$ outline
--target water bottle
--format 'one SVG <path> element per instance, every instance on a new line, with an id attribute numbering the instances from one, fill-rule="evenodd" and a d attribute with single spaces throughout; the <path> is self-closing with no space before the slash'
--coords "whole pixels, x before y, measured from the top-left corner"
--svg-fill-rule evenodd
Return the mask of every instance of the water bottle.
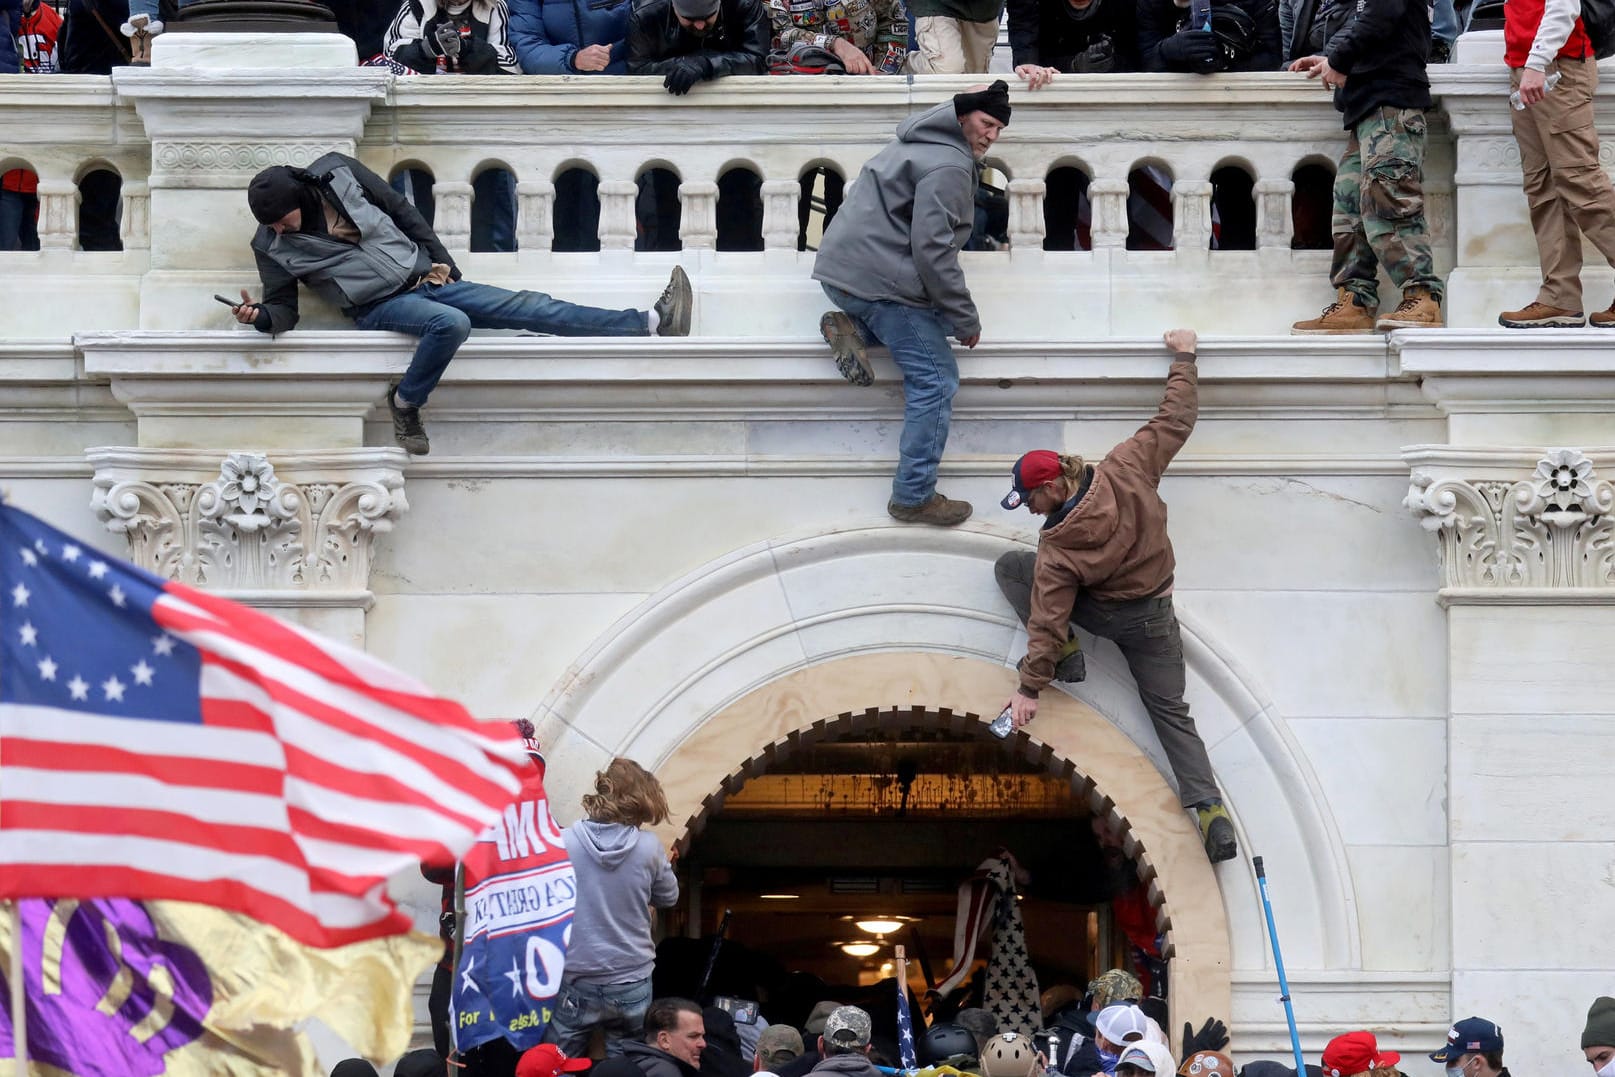
<path id="1" fill-rule="evenodd" d="M 1509 96 L 1509 101 L 1512 108 L 1517 111 L 1522 111 L 1526 108 L 1519 91 L 1515 90 Z M 1545 92 L 1551 92 L 1561 79 L 1561 73 L 1556 71 L 1546 77 L 1544 87 Z"/>

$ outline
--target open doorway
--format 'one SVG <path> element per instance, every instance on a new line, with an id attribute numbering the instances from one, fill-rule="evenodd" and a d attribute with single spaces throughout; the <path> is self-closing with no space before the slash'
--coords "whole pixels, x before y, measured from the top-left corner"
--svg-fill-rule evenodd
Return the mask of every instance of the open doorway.
<path id="1" fill-rule="evenodd" d="M 1166 974 L 1149 869 L 1140 870 L 1139 846 L 1092 784 L 1069 764 L 1020 735 L 999 742 L 973 717 L 915 708 L 850 714 L 818 725 L 746 763 L 692 823 L 679 845 L 683 901 L 666 919 L 657 970 L 657 993 L 723 995 L 758 1001 L 766 1018 L 800 1026 L 816 1001 L 893 998 L 894 947 L 906 948 L 908 986 L 933 1019 L 980 1002 L 979 976 L 943 1000 L 926 999 L 926 991 L 951 973 L 960 887 L 999 849 L 1008 849 L 1024 872 L 1017 896 L 1030 962 L 1043 992 L 1068 986 L 1078 998 L 1091 977 L 1117 966 L 1138 974 L 1150 995 L 1166 998 Z M 700 984 L 727 913 L 727 930 L 704 993 Z M 983 941 L 973 963 L 983 967 L 991 946 Z"/>

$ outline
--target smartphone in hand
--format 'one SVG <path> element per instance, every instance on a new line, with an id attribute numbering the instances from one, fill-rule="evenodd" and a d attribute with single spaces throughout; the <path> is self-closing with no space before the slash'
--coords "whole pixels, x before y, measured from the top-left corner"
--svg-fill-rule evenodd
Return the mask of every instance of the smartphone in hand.
<path id="1" fill-rule="evenodd" d="M 224 305 L 234 308 L 243 305 L 238 301 L 230 299 L 215 293 L 213 298 Z"/>

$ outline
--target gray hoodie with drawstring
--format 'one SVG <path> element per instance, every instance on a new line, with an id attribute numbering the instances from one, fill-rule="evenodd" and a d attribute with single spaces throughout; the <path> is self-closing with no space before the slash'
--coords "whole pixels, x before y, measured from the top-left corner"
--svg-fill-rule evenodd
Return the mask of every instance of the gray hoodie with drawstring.
<path id="1" fill-rule="evenodd" d="M 863 299 L 933 308 L 958 339 L 980 334 L 979 318 L 957 258 L 972 232 L 977 175 L 976 163 L 951 100 L 901 122 L 896 138 L 866 164 L 825 233 L 814 265 L 813 278 Z"/>
<path id="2" fill-rule="evenodd" d="M 564 842 L 576 876 L 578 892 L 564 974 L 568 981 L 600 985 L 632 982 L 650 976 L 654 963 L 649 907 L 668 908 L 678 903 L 679 884 L 661 844 L 653 835 L 625 824 L 600 822 L 584 819 L 565 829 Z"/>

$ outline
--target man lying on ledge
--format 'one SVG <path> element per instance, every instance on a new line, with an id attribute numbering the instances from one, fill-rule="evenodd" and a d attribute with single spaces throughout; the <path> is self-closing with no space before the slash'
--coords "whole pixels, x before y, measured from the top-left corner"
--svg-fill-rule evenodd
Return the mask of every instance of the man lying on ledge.
<path id="1" fill-rule="evenodd" d="M 678 266 L 652 310 L 608 310 L 576 305 L 533 291 L 513 291 L 463 280 L 445 245 L 410 203 L 355 158 L 329 152 L 304 169 L 278 165 L 261 171 L 248 186 L 248 203 L 260 226 L 251 243 L 264 291 L 261 303 L 242 290 L 242 303 L 232 308 L 238 321 L 270 334 L 291 330 L 299 320 L 297 283 L 304 283 L 365 329 L 392 330 L 420 338 L 406 375 L 389 389 L 387 398 L 397 442 L 410 454 L 425 455 L 430 449 L 419 411 L 472 328 L 516 329 L 565 336 L 683 336 L 689 333 L 692 302 L 691 286 Z"/>

